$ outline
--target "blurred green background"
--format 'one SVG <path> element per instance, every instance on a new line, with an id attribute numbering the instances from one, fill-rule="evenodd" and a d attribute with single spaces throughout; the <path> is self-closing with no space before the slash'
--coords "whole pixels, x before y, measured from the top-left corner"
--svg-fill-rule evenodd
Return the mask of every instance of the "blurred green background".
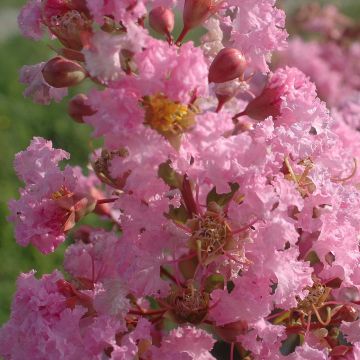
<path id="1" fill-rule="evenodd" d="M 17 8 L 25 2 L 21 0 L 2 0 L 0 4 L 0 147 L 0 251 L 0 324 L 8 319 L 11 299 L 15 289 L 15 282 L 19 273 L 35 269 L 41 274 L 52 271 L 56 267 L 61 268 L 62 257 L 65 246 L 60 247 L 55 253 L 45 257 L 30 247 L 25 249 L 17 245 L 14 239 L 12 226 L 5 220 L 8 215 L 7 204 L 9 199 L 18 197 L 18 188 L 20 184 L 14 172 L 12 165 L 14 154 L 27 147 L 33 136 L 40 136 L 52 140 L 55 146 L 66 150 L 71 153 L 71 164 L 85 165 L 90 148 L 89 143 L 90 128 L 76 124 L 66 115 L 66 100 L 59 104 L 54 103 L 48 106 L 35 105 L 28 99 L 24 99 L 22 95 L 24 88 L 18 81 L 18 70 L 25 64 L 33 64 L 50 58 L 52 53 L 45 42 L 33 42 L 18 35 L 16 24 L 16 18 Z M 346 13 L 353 16 L 360 15 L 360 0 L 343 0 L 333 2 L 342 5 Z M 291 9 L 295 5 L 306 2 L 286 0 L 282 3 Z"/>

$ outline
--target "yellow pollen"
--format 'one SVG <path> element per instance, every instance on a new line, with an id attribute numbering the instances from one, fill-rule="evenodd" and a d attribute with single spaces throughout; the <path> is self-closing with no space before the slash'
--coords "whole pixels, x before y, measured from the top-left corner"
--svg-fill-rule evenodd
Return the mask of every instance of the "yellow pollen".
<path id="1" fill-rule="evenodd" d="M 161 94 L 155 94 L 157 95 L 143 97 L 143 105 L 145 109 L 145 124 L 149 125 L 150 127 L 166 137 L 176 135 L 180 135 L 190 129 L 195 123 L 195 119 L 196 111 L 190 106 L 173 101 Z"/>
<path id="2" fill-rule="evenodd" d="M 51 199 L 54 200 L 58 200 L 58 199 L 63 197 L 69 194 L 71 194 L 70 193 L 64 185 L 62 185 L 59 190 L 52 193 L 51 195 Z"/>

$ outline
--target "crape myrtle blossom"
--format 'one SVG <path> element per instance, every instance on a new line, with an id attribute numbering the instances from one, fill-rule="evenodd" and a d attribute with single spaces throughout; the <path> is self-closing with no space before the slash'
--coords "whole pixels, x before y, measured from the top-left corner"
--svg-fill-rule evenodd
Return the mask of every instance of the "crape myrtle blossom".
<path id="1" fill-rule="evenodd" d="M 329 106 L 337 106 L 347 99 L 354 92 L 359 91 L 359 65 L 358 61 L 360 45 L 358 40 L 359 28 L 355 21 L 341 13 L 334 5 L 325 5 L 322 7 L 318 4 L 304 4 L 296 14 L 296 20 L 294 30 L 300 33 L 306 31 L 308 36 L 306 40 L 303 39 L 296 33 L 290 38 L 288 47 L 276 57 L 280 60 L 277 65 L 282 66 L 285 64 L 297 67 L 310 77 L 317 87 L 320 98 L 327 102 Z"/>
<path id="2" fill-rule="evenodd" d="M 67 165 L 63 171 L 57 166 L 62 159 L 68 159 L 70 155 L 62 150 L 54 149 L 51 142 L 40 138 L 34 138 L 27 150 L 17 154 L 14 164 L 18 176 L 25 184 L 25 188 L 20 190 L 21 199 L 10 201 L 9 205 L 11 212 L 10 221 L 14 222 L 17 242 L 24 247 L 30 243 L 44 253 L 52 252 L 60 244 L 64 241 L 66 232 L 72 228 L 78 220 L 95 207 L 96 202 L 90 193 L 83 193 L 81 187 L 82 176 L 76 177 L 74 169 Z"/>
<path id="3" fill-rule="evenodd" d="M 360 206 L 358 161 L 358 107 L 356 64 L 352 62 L 353 78 L 340 66 L 342 43 L 314 43 L 311 54 L 316 54 L 316 63 L 307 61 L 305 73 L 318 73 L 321 98 L 334 99 L 330 84 L 350 84 L 329 110 L 319 98 L 317 88 L 301 70 L 286 66 L 270 71 L 271 53 L 285 47 L 284 13 L 276 8 L 273 0 L 186 1 L 31 0 L 22 10 L 18 20 L 23 34 L 37 40 L 46 32 L 61 43 L 56 56 L 44 63 L 22 69 L 22 81 L 29 86 L 24 94 L 43 104 L 62 99 L 68 88 L 87 81 L 88 94 L 78 94 L 69 101 L 69 115 L 82 126 L 91 125 L 93 138 L 103 139 L 101 148 L 92 151 L 86 176 L 79 167 L 62 166 L 60 162 L 71 156 L 43 138 L 34 138 L 28 148 L 16 155 L 14 167 L 23 184 L 19 200 L 10 201 L 10 221 L 14 223 L 16 241 L 22 246 L 32 244 L 45 254 L 54 251 L 69 236 L 73 241 L 64 252 L 64 276 L 57 271 L 37 279 L 34 273 L 20 274 L 9 320 L 0 330 L 0 356 L 7 360 L 34 359 L 182 359 L 215 359 L 214 344 L 225 343 L 232 360 L 238 355 L 241 359 L 357 359 L 359 355 L 360 256 L 359 252 Z M 331 10 L 319 25 L 322 33 L 331 33 L 331 39 L 351 38 L 347 29 L 353 26 Z M 199 46 L 185 37 L 200 25 L 206 29 Z M 90 212 L 100 217 L 99 228 L 81 224 L 82 218 Z M 175 10 L 182 15 L 182 30 L 178 38 L 173 37 Z M 356 42 L 347 48 L 356 55 Z M 328 80 L 319 69 L 329 69 Z M 318 23 L 309 21 L 311 29 Z"/>

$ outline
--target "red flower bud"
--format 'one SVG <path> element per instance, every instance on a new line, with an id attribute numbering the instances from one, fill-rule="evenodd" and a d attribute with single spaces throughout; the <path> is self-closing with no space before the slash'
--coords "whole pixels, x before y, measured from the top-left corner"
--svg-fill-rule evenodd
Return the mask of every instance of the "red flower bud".
<path id="1" fill-rule="evenodd" d="M 216 12 L 218 5 L 223 1 L 207 0 L 185 0 L 183 12 L 183 29 L 176 42 L 177 44 L 181 43 L 184 38 L 191 29 L 196 27 L 200 25 L 209 18 L 212 14 Z"/>
<path id="2" fill-rule="evenodd" d="M 248 116 L 255 120 L 261 121 L 266 119 L 267 117 L 271 116 L 274 118 L 278 117 L 281 113 L 281 109 L 282 101 L 281 97 L 283 93 L 283 87 L 269 88 L 271 87 L 265 87 L 261 94 L 252 100 L 247 106 L 243 114 Z"/>
<path id="3" fill-rule="evenodd" d="M 242 77 L 246 69 L 247 63 L 243 54 L 239 50 L 231 48 L 223 48 L 217 55 L 213 61 L 210 67 L 209 72 L 209 82 L 222 83 L 233 80 L 237 78 Z"/>
<path id="4" fill-rule="evenodd" d="M 90 116 L 96 113 L 87 103 L 87 99 L 88 100 L 87 96 L 83 94 L 78 94 L 69 101 L 68 108 L 68 114 L 77 122 L 82 123 L 84 122 L 83 117 L 86 116 Z"/>
<path id="5" fill-rule="evenodd" d="M 212 0 L 185 0 L 183 14 L 183 18 L 184 28 L 191 29 L 198 26 L 204 22 L 212 13 L 214 9 L 214 5 Z"/>
<path id="6" fill-rule="evenodd" d="M 268 83 L 259 95 L 249 102 L 245 110 L 240 113 L 236 114 L 234 118 L 237 118 L 241 116 L 246 115 L 250 117 L 255 120 L 260 121 L 264 120 L 270 116 L 276 118 L 281 115 L 282 109 L 282 98 L 285 93 L 285 85 L 272 86 Z"/>
<path id="7" fill-rule="evenodd" d="M 174 13 L 169 9 L 162 6 L 160 6 L 155 8 L 150 12 L 149 17 L 149 23 L 153 30 L 154 30 L 158 33 L 163 34 L 170 38 L 170 34 L 173 30 L 175 21 L 174 17 Z"/>
<path id="8" fill-rule="evenodd" d="M 56 88 L 60 88 L 74 86 L 82 82 L 86 77 L 86 72 L 84 68 L 78 63 L 59 56 L 57 56 L 46 63 L 42 71 L 45 81 L 50 85 Z"/>

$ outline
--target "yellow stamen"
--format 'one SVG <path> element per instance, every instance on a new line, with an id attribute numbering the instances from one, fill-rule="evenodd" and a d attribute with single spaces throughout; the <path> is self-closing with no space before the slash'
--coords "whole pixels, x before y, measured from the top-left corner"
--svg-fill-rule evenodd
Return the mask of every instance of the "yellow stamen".
<path id="1" fill-rule="evenodd" d="M 70 193 L 64 185 L 62 185 L 59 190 L 52 193 L 51 195 L 51 199 L 53 200 L 57 200 L 69 194 L 71 194 Z"/>
<path id="2" fill-rule="evenodd" d="M 168 139 L 170 143 L 176 147 L 179 145 L 178 142 L 174 143 L 174 139 L 179 139 L 183 133 L 189 130 L 195 123 L 195 116 L 197 112 L 193 106 L 190 106 L 173 101 L 161 94 L 156 94 L 156 95 L 144 97 L 142 103 L 145 110 L 145 124 L 149 126 Z"/>

